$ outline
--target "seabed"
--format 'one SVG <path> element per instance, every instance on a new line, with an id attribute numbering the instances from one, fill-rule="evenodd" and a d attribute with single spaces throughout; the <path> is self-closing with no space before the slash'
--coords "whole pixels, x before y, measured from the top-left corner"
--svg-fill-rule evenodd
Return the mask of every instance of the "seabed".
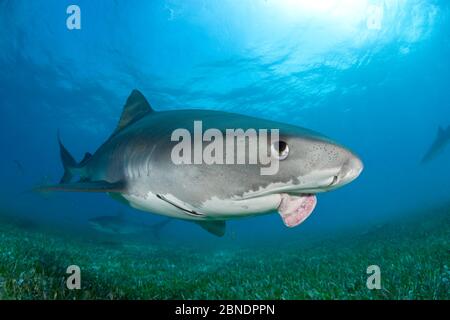
<path id="1" fill-rule="evenodd" d="M 401 219 L 382 225 L 312 240 L 267 247 L 245 246 L 223 249 L 211 248 L 203 249 L 160 241 L 155 244 L 131 242 L 117 244 L 108 242 L 88 241 L 68 235 L 52 233 L 4 219 L 0 220 L 0 299 L 7 299 L 450 299 L 450 205 L 420 213 L 416 212 L 409 220 Z M 70 290 L 66 288 L 67 266 L 78 264 L 82 270 L 80 290 Z M 366 285 L 368 275 L 365 269 L 374 263 L 381 268 L 381 290 L 369 290 Z"/>

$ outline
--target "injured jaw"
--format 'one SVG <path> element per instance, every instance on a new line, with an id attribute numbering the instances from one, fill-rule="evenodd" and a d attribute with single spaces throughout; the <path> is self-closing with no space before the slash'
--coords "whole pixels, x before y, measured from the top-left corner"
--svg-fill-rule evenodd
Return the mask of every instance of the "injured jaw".
<path id="1" fill-rule="evenodd" d="M 281 201 L 279 206 L 278 211 L 283 220 L 284 224 L 288 227 L 294 227 L 302 223 L 312 212 L 316 206 L 317 200 L 315 195 L 309 195 L 293 196 L 283 193 L 281 196 Z"/>

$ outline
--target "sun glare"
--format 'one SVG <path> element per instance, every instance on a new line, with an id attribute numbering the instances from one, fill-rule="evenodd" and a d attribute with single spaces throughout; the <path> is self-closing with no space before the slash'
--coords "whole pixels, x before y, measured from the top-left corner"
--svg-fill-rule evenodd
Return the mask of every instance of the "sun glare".
<path id="1" fill-rule="evenodd" d="M 291 16 L 305 16 L 326 19 L 338 19 L 344 21 L 348 20 L 353 21 L 362 19 L 366 16 L 368 8 L 370 7 L 368 0 L 278 0 L 273 2 L 274 6 L 278 7 L 285 14 Z"/>

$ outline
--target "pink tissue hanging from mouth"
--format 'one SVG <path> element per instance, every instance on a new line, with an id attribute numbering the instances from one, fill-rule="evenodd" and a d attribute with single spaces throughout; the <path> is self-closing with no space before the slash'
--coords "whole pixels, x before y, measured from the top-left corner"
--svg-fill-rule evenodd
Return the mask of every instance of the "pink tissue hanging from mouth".
<path id="1" fill-rule="evenodd" d="M 281 194 L 281 202 L 278 208 L 278 211 L 283 220 L 284 224 L 288 227 L 294 227 L 302 223 L 313 211 L 317 203 L 317 199 L 315 195 L 291 196 L 287 194 Z"/>

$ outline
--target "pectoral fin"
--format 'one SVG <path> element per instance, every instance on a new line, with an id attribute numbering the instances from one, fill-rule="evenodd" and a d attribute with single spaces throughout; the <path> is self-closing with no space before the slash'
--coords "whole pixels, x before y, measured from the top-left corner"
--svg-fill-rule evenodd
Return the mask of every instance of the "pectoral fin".
<path id="1" fill-rule="evenodd" d="M 194 222 L 203 228 L 203 229 L 216 236 L 220 237 L 224 236 L 226 229 L 226 225 L 225 221 L 196 221 Z"/>
<path id="2" fill-rule="evenodd" d="M 89 181 L 87 182 L 67 183 L 57 184 L 53 185 L 39 186 L 33 189 L 33 191 L 40 192 L 50 192 L 54 191 L 67 192 L 112 192 L 110 193 L 119 192 L 125 192 L 125 183 L 121 181 L 111 183 L 104 181 Z"/>

